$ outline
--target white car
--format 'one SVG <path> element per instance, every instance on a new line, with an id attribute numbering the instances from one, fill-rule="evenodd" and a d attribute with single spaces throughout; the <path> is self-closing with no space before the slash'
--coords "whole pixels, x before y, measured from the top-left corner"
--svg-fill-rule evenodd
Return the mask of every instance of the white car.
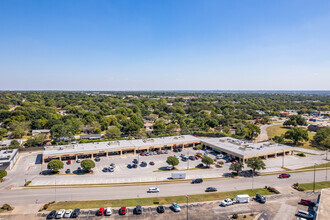
<path id="1" fill-rule="evenodd" d="M 158 193 L 160 191 L 159 188 L 149 188 L 148 193 Z"/>
<path id="2" fill-rule="evenodd" d="M 173 156 L 176 157 L 178 160 L 179 158 L 179 156 L 175 155 Z"/>
<path id="3" fill-rule="evenodd" d="M 81 163 L 81 159 L 77 159 L 76 163 L 77 161 L 77 163 Z"/>
<path id="4" fill-rule="evenodd" d="M 61 211 L 60 209 L 55 218 L 57 219 L 61 219 L 64 215 L 65 213 L 65 209 L 61 209 Z"/>
<path id="5" fill-rule="evenodd" d="M 235 202 L 236 201 L 229 198 L 224 200 L 223 200 L 220 205 L 225 207 L 226 206 L 233 205 Z"/>
<path id="6" fill-rule="evenodd" d="M 175 212 L 180 212 L 181 210 L 181 209 L 178 204 L 174 202 L 173 204 L 172 202 L 172 207 Z"/>
<path id="7" fill-rule="evenodd" d="M 224 157 L 223 156 L 222 154 L 218 154 L 216 157 L 216 159 L 220 159 Z"/>
<path id="8" fill-rule="evenodd" d="M 70 218 L 73 211 L 72 209 L 68 209 L 68 211 L 67 209 L 64 215 L 64 218 Z"/>
<path id="9" fill-rule="evenodd" d="M 105 210 L 105 215 L 108 216 L 112 215 L 112 211 L 111 207 L 107 207 Z"/>

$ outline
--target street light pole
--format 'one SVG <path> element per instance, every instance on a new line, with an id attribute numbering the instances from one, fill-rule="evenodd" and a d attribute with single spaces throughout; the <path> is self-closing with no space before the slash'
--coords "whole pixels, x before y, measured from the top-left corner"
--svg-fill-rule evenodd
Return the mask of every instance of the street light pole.
<path id="1" fill-rule="evenodd" d="M 188 194 L 186 194 L 187 202 L 187 220 L 189 219 L 188 216 L 189 216 L 188 209 L 188 198 L 189 198 Z"/>
<path id="2" fill-rule="evenodd" d="M 313 192 L 315 192 L 315 174 L 316 168 L 314 163 L 314 175 L 313 188 Z"/>

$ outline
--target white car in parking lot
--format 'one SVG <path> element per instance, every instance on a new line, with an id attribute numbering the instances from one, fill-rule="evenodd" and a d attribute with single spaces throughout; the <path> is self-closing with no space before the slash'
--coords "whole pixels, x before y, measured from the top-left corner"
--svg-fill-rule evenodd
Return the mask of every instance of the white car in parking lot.
<path id="1" fill-rule="evenodd" d="M 60 209 L 55 218 L 57 219 L 61 219 L 64 215 L 65 213 L 65 209 L 61 209 L 61 211 Z"/>
<path id="2" fill-rule="evenodd" d="M 179 156 L 175 155 L 173 156 L 176 157 L 178 160 L 179 158 Z"/>
<path id="3" fill-rule="evenodd" d="M 68 211 L 67 209 L 64 215 L 64 218 L 70 218 L 73 211 L 72 209 L 68 209 Z"/>
<path id="4" fill-rule="evenodd" d="M 160 191 L 159 188 L 149 188 L 148 193 L 158 193 Z"/>
<path id="5" fill-rule="evenodd" d="M 108 216 L 112 215 L 112 211 L 111 207 L 107 207 L 105 210 L 105 215 Z"/>
<path id="6" fill-rule="evenodd" d="M 180 212 L 181 210 L 180 206 L 176 203 L 174 203 L 176 202 L 172 203 L 172 207 L 175 212 Z"/>
<path id="7" fill-rule="evenodd" d="M 223 200 L 220 205 L 225 207 L 226 206 L 232 205 L 237 202 L 233 199 L 228 198 L 228 199 Z"/>

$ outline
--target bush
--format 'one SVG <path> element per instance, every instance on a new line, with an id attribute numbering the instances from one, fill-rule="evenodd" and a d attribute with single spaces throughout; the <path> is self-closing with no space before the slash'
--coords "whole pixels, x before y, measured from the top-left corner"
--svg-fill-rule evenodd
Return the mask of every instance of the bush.
<path id="1" fill-rule="evenodd" d="M 31 184 L 32 181 L 27 181 L 25 184 L 25 186 L 29 186 L 27 185 Z"/>
<path id="2" fill-rule="evenodd" d="M 9 204 L 5 204 L 0 208 L 7 211 L 9 211 L 13 210 L 13 206 L 12 208 Z"/>
<path id="3" fill-rule="evenodd" d="M 1 181 L 3 177 L 7 176 L 7 171 L 6 170 L 2 170 L 1 168 L 0 173 L 0 179 Z"/>
<path id="4" fill-rule="evenodd" d="M 233 214 L 232 219 L 237 219 L 238 218 L 238 214 Z"/>
<path id="5" fill-rule="evenodd" d="M 299 183 L 296 183 L 292 185 L 293 188 L 299 191 L 304 191 L 304 189 L 299 186 Z"/>
<path id="6" fill-rule="evenodd" d="M 265 190 L 266 189 L 270 192 L 272 192 L 276 194 L 280 194 L 280 193 L 277 189 L 273 188 L 275 187 L 265 186 Z"/>

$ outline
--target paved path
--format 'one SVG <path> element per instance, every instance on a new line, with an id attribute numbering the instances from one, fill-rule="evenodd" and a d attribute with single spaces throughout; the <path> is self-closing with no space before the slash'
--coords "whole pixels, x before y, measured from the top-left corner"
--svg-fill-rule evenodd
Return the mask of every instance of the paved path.
<path id="1" fill-rule="evenodd" d="M 260 133 L 258 137 L 256 138 L 256 142 L 260 142 L 267 141 L 268 139 L 268 135 L 266 129 L 267 128 L 274 125 L 275 124 L 271 124 L 269 125 L 264 125 L 260 126 Z"/>

